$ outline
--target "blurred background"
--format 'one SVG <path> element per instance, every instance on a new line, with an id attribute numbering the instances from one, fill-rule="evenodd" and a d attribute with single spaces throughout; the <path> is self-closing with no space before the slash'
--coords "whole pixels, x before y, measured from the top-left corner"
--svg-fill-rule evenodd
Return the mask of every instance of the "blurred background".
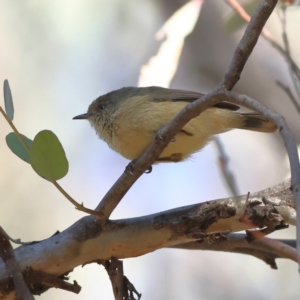
<path id="1" fill-rule="evenodd" d="M 9 79 L 15 106 L 15 124 L 21 133 L 32 139 L 40 130 L 49 129 L 56 133 L 64 147 L 70 164 L 68 176 L 59 181 L 63 188 L 79 202 L 84 202 L 85 206 L 94 208 L 123 171 L 128 162 L 98 139 L 87 121 L 72 121 L 73 116 L 86 112 L 89 103 L 100 95 L 121 87 L 137 85 L 141 68 L 157 53 L 161 43 L 154 38 L 156 34 L 170 16 L 188 1 L 174 0 L 132 0 L 128 1 L 116 0 L 64 0 L 5 1 L 1 3 L 0 16 L 0 82 Z M 152 299 L 300 299 L 299 278 L 296 264 L 286 260 L 277 260 L 279 271 L 271 270 L 269 266 L 255 258 L 237 254 L 163 249 L 146 255 L 124 261 L 125 274 L 143 296 L 143 300 Z M 83 216 L 49 183 L 38 176 L 29 166 L 14 155 L 6 146 L 5 137 L 12 130 L 2 117 L 0 123 L 0 189 L 1 193 L 0 212 L 1 225 L 10 236 L 26 241 L 46 239 L 57 230 L 62 231 Z M 112 219 L 128 218 L 150 214 L 180 206 L 226 197 L 230 194 L 220 172 L 216 149 L 210 143 L 206 148 L 184 163 L 156 165 L 151 174 L 142 176 L 127 194 L 112 215 Z M 223 1 L 212 0 L 204 2 L 194 29 L 186 39 L 175 76 L 171 83 L 172 88 L 192 90 L 207 93 L 219 83 L 230 61 L 244 29 L 229 35 L 223 31 L 223 20 L 232 11 Z M 279 134 L 263 134 L 236 130 L 219 136 L 229 158 L 229 167 L 235 176 L 239 193 L 255 192 L 282 182 L 290 176 L 286 153 Z M 292 86 L 285 60 L 265 41 L 261 38 L 249 61 L 235 90 L 253 97 L 284 116 L 298 142 L 300 138 L 300 120 L 299 115 L 285 93 L 276 86 L 275 79 Z M 79 295 L 53 289 L 36 299 L 114 299 L 108 277 L 103 267 L 94 264 L 76 268 L 71 275 L 71 280 L 76 280 L 83 288 Z M 300 47 L 298 34 L 300 10 L 292 7 L 287 13 L 287 29 L 293 56 L 299 59 Z M 275 12 L 266 26 L 281 44 L 281 26 L 278 16 Z M 291 228 L 271 235 L 282 238 L 295 238 L 295 229 Z"/>

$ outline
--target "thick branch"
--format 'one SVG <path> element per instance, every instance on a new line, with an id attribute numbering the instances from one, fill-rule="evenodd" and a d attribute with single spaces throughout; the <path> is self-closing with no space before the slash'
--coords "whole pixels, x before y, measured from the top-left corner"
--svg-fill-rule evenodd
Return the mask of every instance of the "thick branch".
<path id="1" fill-rule="evenodd" d="M 34 270 L 58 276 L 65 274 L 81 264 L 109 260 L 113 256 L 117 258 L 135 257 L 163 248 L 199 240 L 204 240 L 217 233 L 235 232 L 256 227 L 266 227 L 273 228 L 286 222 L 294 225 L 296 215 L 289 180 L 269 189 L 250 195 L 247 206 L 245 204 L 247 197 L 243 196 L 223 199 L 182 207 L 152 215 L 123 220 L 109 221 L 104 225 L 92 216 L 84 217 L 66 230 L 48 239 L 36 244 L 21 246 L 15 250 L 15 255 L 22 272 L 29 266 Z M 0 263 L 0 296 L 9 291 L 6 289 L 9 276 L 4 263 Z M 251 223 L 241 222 L 246 217 Z M 221 245 L 220 250 L 229 251 Z"/>

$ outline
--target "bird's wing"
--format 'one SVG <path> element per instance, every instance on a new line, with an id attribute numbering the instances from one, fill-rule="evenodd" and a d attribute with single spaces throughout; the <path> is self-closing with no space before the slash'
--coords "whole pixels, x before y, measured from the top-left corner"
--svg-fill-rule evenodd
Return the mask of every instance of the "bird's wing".
<path id="1" fill-rule="evenodd" d="M 152 100 L 152 101 L 157 102 L 163 102 L 167 101 L 178 102 L 192 102 L 200 98 L 200 97 L 204 96 L 204 94 L 195 92 L 186 91 L 182 90 L 164 89 L 164 91 L 161 95 L 157 94 Z M 236 111 L 240 109 L 240 106 L 227 102 L 220 102 L 212 106 L 214 107 L 222 109 L 228 109 L 226 110 Z"/>

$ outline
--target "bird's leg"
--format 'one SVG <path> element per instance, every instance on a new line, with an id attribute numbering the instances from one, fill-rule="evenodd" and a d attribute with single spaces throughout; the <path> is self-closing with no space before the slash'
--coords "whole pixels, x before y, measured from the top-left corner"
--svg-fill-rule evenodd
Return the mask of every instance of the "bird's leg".
<path id="1" fill-rule="evenodd" d="M 125 173 L 130 174 L 128 175 L 133 175 L 134 170 L 134 166 L 136 159 L 133 160 L 127 165 L 125 169 Z"/>
<path id="2" fill-rule="evenodd" d="M 157 130 L 159 131 L 154 131 L 154 133 L 156 133 L 159 139 L 163 140 L 163 138 L 161 134 L 161 129 Z"/>
<path id="3" fill-rule="evenodd" d="M 163 140 L 163 138 L 161 134 L 161 130 L 160 128 L 157 132 L 156 130 L 157 136 L 158 134 L 159 139 Z M 174 136 L 171 140 L 170 142 L 176 142 L 176 136 Z"/>
<path id="4" fill-rule="evenodd" d="M 153 168 L 151 167 L 153 166 L 149 166 L 149 168 L 144 172 L 147 174 L 151 173 Z"/>
<path id="5" fill-rule="evenodd" d="M 157 162 L 179 162 L 183 160 L 183 155 L 180 153 L 174 153 L 172 154 L 168 157 L 159 157 L 157 160 Z"/>

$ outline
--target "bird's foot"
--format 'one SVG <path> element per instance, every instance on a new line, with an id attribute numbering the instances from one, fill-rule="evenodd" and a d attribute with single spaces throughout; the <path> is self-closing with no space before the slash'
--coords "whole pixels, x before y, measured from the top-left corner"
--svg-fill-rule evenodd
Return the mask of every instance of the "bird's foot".
<path id="1" fill-rule="evenodd" d="M 162 134 L 161 130 L 162 131 L 160 128 L 157 132 L 157 135 L 160 140 L 163 140 L 164 139 L 162 135 Z"/>
<path id="2" fill-rule="evenodd" d="M 150 174 L 151 173 L 153 168 L 151 167 L 153 166 L 149 166 L 149 167 L 145 172 L 146 174 Z"/>
<path id="3" fill-rule="evenodd" d="M 134 171 L 134 165 L 136 161 L 136 159 L 133 160 L 127 165 L 125 169 L 125 173 L 130 174 L 128 175 L 133 175 Z"/>
<path id="4" fill-rule="evenodd" d="M 157 162 L 179 162 L 183 160 L 183 155 L 180 153 L 174 153 L 172 154 L 168 157 L 159 157 L 157 160 Z"/>
<path id="5" fill-rule="evenodd" d="M 125 173 L 132 175 L 133 175 L 134 171 L 134 170 L 136 159 L 133 160 L 127 165 L 125 169 Z M 148 166 L 150 167 L 144 172 L 147 174 L 151 173 L 152 171 L 152 166 Z"/>

